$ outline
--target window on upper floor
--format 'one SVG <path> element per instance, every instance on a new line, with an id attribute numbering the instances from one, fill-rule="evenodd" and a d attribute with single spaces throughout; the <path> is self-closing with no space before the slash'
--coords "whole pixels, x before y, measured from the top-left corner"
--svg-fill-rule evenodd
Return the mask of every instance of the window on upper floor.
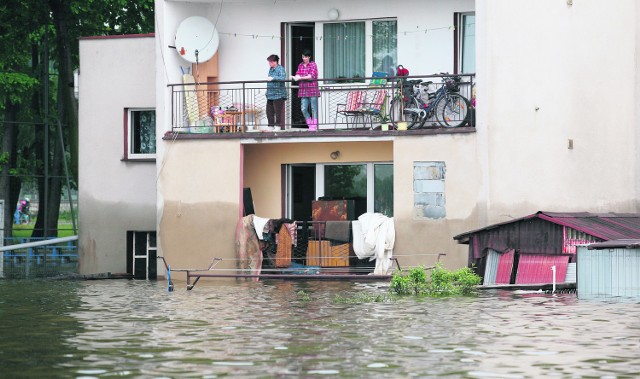
<path id="1" fill-rule="evenodd" d="M 475 49 L 475 12 L 470 12 L 468 13 L 457 13 L 455 18 L 456 42 L 456 66 L 457 72 L 462 74 L 469 73 L 475 73 L 476 68 L 475 65 L 476 58 Z"/>
<path id="2" fill-rule="evenodd" d="M 125 110 L 125 131 L 126 141 L 124 157 L 125 160 L 151 160 L 156 158 L 156 141 L 155 137 L 156 121 L 156 116 L 155 109 L 149 108 L 129 108 Z"/>
<path id="3" fill-rule="evenodd" d="M 366 20 L 359 21 L 323 24 L 322 35 L 323 61 L 322 76 L 326 78 L 338 78 L 346 81 L 357 80 L 361 78 L 371 76 L 374 71 L 384 72 L 394 76 L 397 59 L 397 20 Z"/>

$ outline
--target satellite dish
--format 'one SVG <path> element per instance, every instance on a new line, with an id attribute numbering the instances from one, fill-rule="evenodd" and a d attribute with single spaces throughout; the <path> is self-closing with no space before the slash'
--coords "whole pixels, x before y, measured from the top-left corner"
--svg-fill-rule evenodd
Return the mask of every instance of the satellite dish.
<path id="1" fill-rule="evenodd" d="M 182 58 L 192 63 L 200 63 L 205 62 L 212 58 L 218 49 L 219 43 L 219 35 L 214 25 L 206 18 L 199 16 L 193 16 L 182 21 L 178 27 L 175 38 L 175 46 L 178 53 Z"/>

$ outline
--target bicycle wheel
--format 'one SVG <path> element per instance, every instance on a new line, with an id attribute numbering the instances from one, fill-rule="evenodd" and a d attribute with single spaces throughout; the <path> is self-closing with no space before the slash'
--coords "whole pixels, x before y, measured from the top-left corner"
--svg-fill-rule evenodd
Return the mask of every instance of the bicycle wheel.
<path id="1" fill-rule="evenodd" d="M 469 113 L 469 103 L 467 99 L 456 93 L 447 93 L 439 102 L 436 107 L 436 111 L 438 116 L 438 121 L 442 123 L 446 127 L 458 127 L 463 125 L 467 120 Z"/>
<path id="2" fill-rule="evenodd" d="M 390 105 L 390 111 L 391 123 L 397 131 L 397 123 L 401 121 L 407 121 L 407 129 L 411 129 L 419 125 L 420 121 L 419 115 L 420 109 L 417 100 L 412 97 L 404 101 L 402 98 L 395 98 Z"/>

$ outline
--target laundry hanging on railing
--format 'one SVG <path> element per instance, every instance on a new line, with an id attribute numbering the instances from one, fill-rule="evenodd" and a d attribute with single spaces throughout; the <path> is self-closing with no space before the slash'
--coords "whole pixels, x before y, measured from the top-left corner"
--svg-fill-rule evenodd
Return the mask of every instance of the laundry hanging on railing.
<path id="1" fill-rule="evenodd" d="M 375 275 L 384 275 L 388 274 L 392 266 L 392 257 L 395 240 L 395 233 L 394 220 L 380 213 L 366 213 L 358 217 L 358 220 L 352 222 L 353 243 L 353 249 L 355 253 L 360 259 L 369 258 L 376 261 L 374 272 Z"/>

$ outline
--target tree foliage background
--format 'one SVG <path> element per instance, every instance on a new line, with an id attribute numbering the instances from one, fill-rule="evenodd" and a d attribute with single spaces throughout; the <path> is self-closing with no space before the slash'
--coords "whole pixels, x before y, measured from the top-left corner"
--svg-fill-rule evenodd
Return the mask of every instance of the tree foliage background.
<path id="1" fill-rule="evenodd" d="M 6 237 L 11 236 L 12 218 L 22 186 L 29 185 L 38 189 L 39 212 L 33 236 L 56 236 L 61 197 L 66 182 L 65 161 L 68 165 L 73 187 L 78 187 L 77 167 L 78 135 L 77 101 L 74 96 L 73 71 L 79 67 L 78 39 L 82 37 L 150 33 L 154 31 L 154 0 L 6 0 L 0 3 L 0 124 L 0 198 L 5 201 L 3 230 Z"/>

